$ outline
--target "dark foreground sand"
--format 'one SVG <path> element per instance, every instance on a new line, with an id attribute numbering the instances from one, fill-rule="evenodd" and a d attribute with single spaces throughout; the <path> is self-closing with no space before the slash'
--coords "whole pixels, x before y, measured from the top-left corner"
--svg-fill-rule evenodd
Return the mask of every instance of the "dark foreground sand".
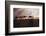
<path id="1" fill-rule="evenodd" d="M 14 27 L 39 27 L 39 19 L 19 19 L 21 20 L 14 19 Z"/>

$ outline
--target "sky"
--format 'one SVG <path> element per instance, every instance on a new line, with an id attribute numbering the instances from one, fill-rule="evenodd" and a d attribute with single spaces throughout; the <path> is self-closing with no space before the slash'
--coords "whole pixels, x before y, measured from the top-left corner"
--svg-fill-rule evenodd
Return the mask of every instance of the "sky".
<path id="1" fill-rule="evenodd" d="M 37 8 L 38 9 L 32 8 L 15 8 L 14 10 L 15 14 L 14 12 L 15 16 L 34 16 L 39 17 L 39 9 Z M 16 11 L 16 9 L 17 9 L 17 10 Z"/>

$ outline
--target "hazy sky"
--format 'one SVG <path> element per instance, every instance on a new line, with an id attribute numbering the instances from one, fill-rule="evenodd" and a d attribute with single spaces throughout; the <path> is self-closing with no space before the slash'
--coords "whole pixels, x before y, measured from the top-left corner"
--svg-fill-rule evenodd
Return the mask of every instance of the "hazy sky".
<path id="1" fill-rule="evenodd" d="M 20 9 L 15 8 L 18 10 L 14 10 L 15 14 L 15 16 L 39 16 L 39 9 L 31 8 L 18 8 Z"/>

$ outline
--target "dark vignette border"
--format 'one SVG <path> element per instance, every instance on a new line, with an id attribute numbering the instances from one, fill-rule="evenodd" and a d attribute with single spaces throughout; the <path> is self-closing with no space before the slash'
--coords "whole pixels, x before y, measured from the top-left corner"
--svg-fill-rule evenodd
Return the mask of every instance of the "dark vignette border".
<path id="1" fill-rule="evenodd" d="M 18 35 L 22 34 L 20 35 L 25 34 L 36 34 L 41 33 L 45 33 L 45 3 L 37 2 L 26 2 L 14 1 L 5 1 L 5 35 Z M 30 32 L 31 31 L 25 32 L 20 32 L 16 33 L 18 32 L 13 33 L 9 33 L 9 19 L 10 15 L 9 17 L 10 13 L 9 11 L 10 11 L 9 7 L 10 9 L 9 5 L 12 3 L 15 4 L 15 2 L 25 4 L 29 4 L 38 5 L 42 5 L 44 7 L 42 8 L 43 14 L 43 30 L 42 31 L 38 31 Z"/>

